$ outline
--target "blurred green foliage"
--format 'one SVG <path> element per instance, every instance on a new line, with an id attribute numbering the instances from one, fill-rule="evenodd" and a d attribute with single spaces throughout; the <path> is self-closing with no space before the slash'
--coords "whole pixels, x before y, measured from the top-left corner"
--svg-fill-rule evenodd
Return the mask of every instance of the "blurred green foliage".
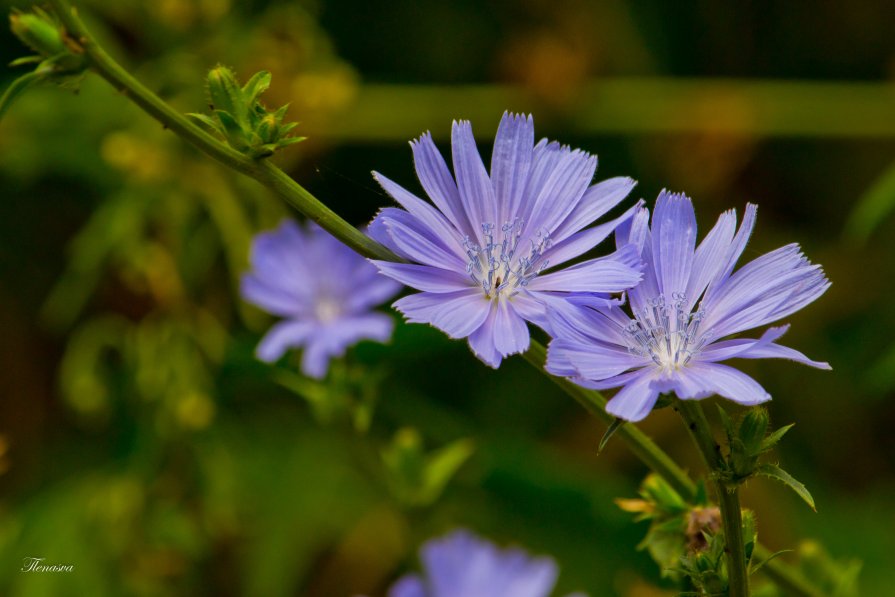
<path id="1" fill-rule="evenodd" d="M 481 366 L 464 347 L 423 326 L 399 325 L 390 346 L 360 345 L 324 385 L 301 379 L 294 360 L 270 367 L 255 361 L 251 351 L 271 320 L 237 298 L 251 235 L 276 224 L 288 211 L 262 189 L 200 156 L 97 78 L 87 76 L 76 95 L 49 85 L 33 87 L 10 108 L 0 126 L 0 409 L 0 593 L 7 595 L 376 595 L 413 563 L 419 542 L 457 525 L 558 558 L 562 571 L 559 590 L 636 597 L 672 594 L 648 553 L 634 551 L 646 530 L 613 505 L 613 498 L 634 494 L 645 471 L 619 441 L 595 456 L 603 429 L 545 379 L 514 358 L 495 373 Z M 473 115 L 484 153 L 502 110 L 534 108 L 538 133 L 601 154 L 600 177 L 627 174 L 641 180 L 637 195 L 651 200 L 662 186 L 692 193 L 703 230 L 720 210 L 757 201 L 762 213 L 749 249 L 751 255 L 797 240 L 835 283 L 825 298 L 793 318 L 788 343 L 834 365 L 832 374 L 778 362 L 743 364 L 775 397 L 769 409 L 775 423 L 797 421 L 780 455 L 786 468 L 813 489 L 818 515 L 770 482 L 749 482 L 743 501 L 756 514 L 760 540 L 801 564 L 835 595 L 851 595 L 862 562 L 860 594 L 883 595 L 892 587 L 895 405 L 894 311 L 889 307 L 895 288 L 892 156 L 895 145 L 888 96 L 895 50 L 882 2 L 861 0 L 848 6 L 779 4 L 767 10 L 744 3 L 500 2 L 431 2 L 163 0 L 156 2 L 76 2 L 105 47 L 183 113 L 205 111 L 204 75 L 220 62 L 243 80 L 262 69 L 272 74 L 268 105 L 285 105 L 311 139 L 277 154 L 276 161 L 348 221 L 364 223 L 388 200 L 368 176 L 373 167 L 416 190 L 405 135 L 446 132 L 450 119 Z M 651 416 L 645 429 L 676 458 L 701 471 L 695 452 L 672 412 Z M 73 573 L 36 575 L 17 570 L 26 556 L 75 565 Z M 8 30 L 0 34 L 0 57 L 5 63 L 29 53 Z M 0 71 L 4 89 L 22 71 Z"/>

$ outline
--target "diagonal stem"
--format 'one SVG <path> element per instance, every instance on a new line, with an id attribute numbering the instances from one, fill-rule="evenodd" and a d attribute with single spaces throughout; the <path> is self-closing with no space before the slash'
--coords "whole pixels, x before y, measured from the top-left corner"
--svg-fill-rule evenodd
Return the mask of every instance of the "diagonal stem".
<path id="1" fill-rule="evenodd" d="M 85 54 L 93 70 L 165 127 L 217 161 L 256 180 L 300 212 L 318 223 L 340 241 L 366 257 L 401 262 L 399 257 L 346 222 L 270 161 L 252 159 L 234 150 L 199 127 L 182 114 L 174 109 L 136 79 L 107 54 L 91 35 L 67 0 L 48 0 L 69 35 L 69 41 Z M 637 457 L 684 496 L 692 497 L 696 486 L 686 473 L 657 445 L 633 424 L 625 424 L 616 433 Z M 593 415 L 607 423 L 614 418 L 605 412 L 606 399 L 598 392 L 583 388 L 566 379 L 549 376 L 544 369 L 546 351 L 543 345 L 533 341 L 524 358 L 540 372 L 550 377 L 555 383 Z M 817 597 L 821 594 L 783 561 L 774 559 L 764 568 L 773 580 L 790 594 L 801 597 Z M 755 554 L 770 555 L 770 551 L 757 545 Z"/>
<path id="2" fill-rule="evenodd" d="M 167 128 L 208 155 L 226 166 L 255 179 L 271 189 L 293 207 L 317 223 L 354 250 L 367 257 L 393 261 L 400 260 L 396 255 L 346 222 L 330 209 L 316 199 L 304 188 L 267 160 L 251 158 L 233 149 L 205 131 L 184 115 L 174 109 L 141 83 L 107 54 L 91 35 L 67 0 L 53 0 L 51 4 L 65 28 L 72 48 L 85 54 L 93 70 L 119 91 Z"/>
<path id="3" fill-rule="evenodd" d="M 676 406 L 709 471 L 709 475 L 715 486 L 722 519 L 726 547 L 729 588 L 729 597 L 748 597 L 750 593 L 745 551 L 742 529 L 742 519 L 737 485 L 728 486 L 720 478 L 724 463 L 723 457 L 720 451 L 720 446 L 716 443 L 710 426 L 699 402 L 694 400 L 677 400 Z"/>

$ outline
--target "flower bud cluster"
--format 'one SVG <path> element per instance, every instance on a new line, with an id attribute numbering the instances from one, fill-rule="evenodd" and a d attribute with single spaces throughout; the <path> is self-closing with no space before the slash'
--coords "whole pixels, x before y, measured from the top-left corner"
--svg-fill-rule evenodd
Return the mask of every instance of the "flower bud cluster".
<path id="1" fill-rule="evenodd" d="M 260 95 L 270 87 L 271 74 L 263 70 L 253 75 L 245 85 L 240 86 L 232 70 L 219 64 L 209 72 L 207 79 L 207 90 L 212 115 L 189 114 L 217 133 L 233 148 L 254 158 L 268 157 L 281 148 L 301 141 L 305 138 L 286 136 L 298 123 L 294 122 L 284 123 L 288 104 L 270 112 L 259 100 Z"/>

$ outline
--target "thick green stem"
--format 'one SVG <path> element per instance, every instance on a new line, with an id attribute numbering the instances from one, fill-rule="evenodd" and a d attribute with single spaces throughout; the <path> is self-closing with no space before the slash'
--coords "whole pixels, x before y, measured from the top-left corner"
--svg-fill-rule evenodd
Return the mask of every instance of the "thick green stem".
<path id="1" fill-rule="evenodd" d="M 729 592 L 729 597 L 749 597 L 749 583 L 742 529 L 742 518 L 737 485 L 728 486 L 720 480 L 724 462 L 719 446 L 715 441 L 710 426 L 698 401 L 688 400 L 678 400 L 676 406 L 701 454 L 716 488 L 718 503 L 720 508 L 726 545 Z"/>
<path id="2" fill-rule="evenodd" d="M 49 0 L 72 42 L 88 59 L 92 69 L 164 126 L 219 162 L 258 181 L 299 211 L 315 221 L 345 244 L 366 257 L 392 261 L 402 261 L 399 257 L 346 222 L 268 160 L 256 160 L 239 153 L 205 131 L 166 103 L 127 72 L 101 48 L 87 30 L 67 0 Z M 688 499 L 695 494 L 695 484 L 673 460 L 633 424 L 625 424 L 616 433 L 638 458 Z M 773 560 L 764 568 L 777 585 L 798 597 L 816 597 L 820 594 L 781 560 Z M 550 376 L 553 381 L 592 414 L 607 423 L 611 423 L 614 418 L 605 411 L 606 400 L 600 393 L 582 388 L 566 379 Z M 543 374 L 546 355 L 545 346 L 533 341 L 531 348 L 522 356 Z M 757 545 L 755 554 L 771 555 L 768 550 Z"/>

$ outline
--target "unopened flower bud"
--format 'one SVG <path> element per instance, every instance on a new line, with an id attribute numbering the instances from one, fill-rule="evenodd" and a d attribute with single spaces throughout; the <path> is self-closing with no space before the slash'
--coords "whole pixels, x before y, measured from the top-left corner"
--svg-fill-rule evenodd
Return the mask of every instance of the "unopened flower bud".
<path id="1" fill-rule="evenodd" d="M 61 33 L 57 25 L 44 13 L 20 13 L 12 12 L 9 17 L 11 30 L 23 43 L 44 57 L 52 57 L 68 50 L 63 41 Z"/>

